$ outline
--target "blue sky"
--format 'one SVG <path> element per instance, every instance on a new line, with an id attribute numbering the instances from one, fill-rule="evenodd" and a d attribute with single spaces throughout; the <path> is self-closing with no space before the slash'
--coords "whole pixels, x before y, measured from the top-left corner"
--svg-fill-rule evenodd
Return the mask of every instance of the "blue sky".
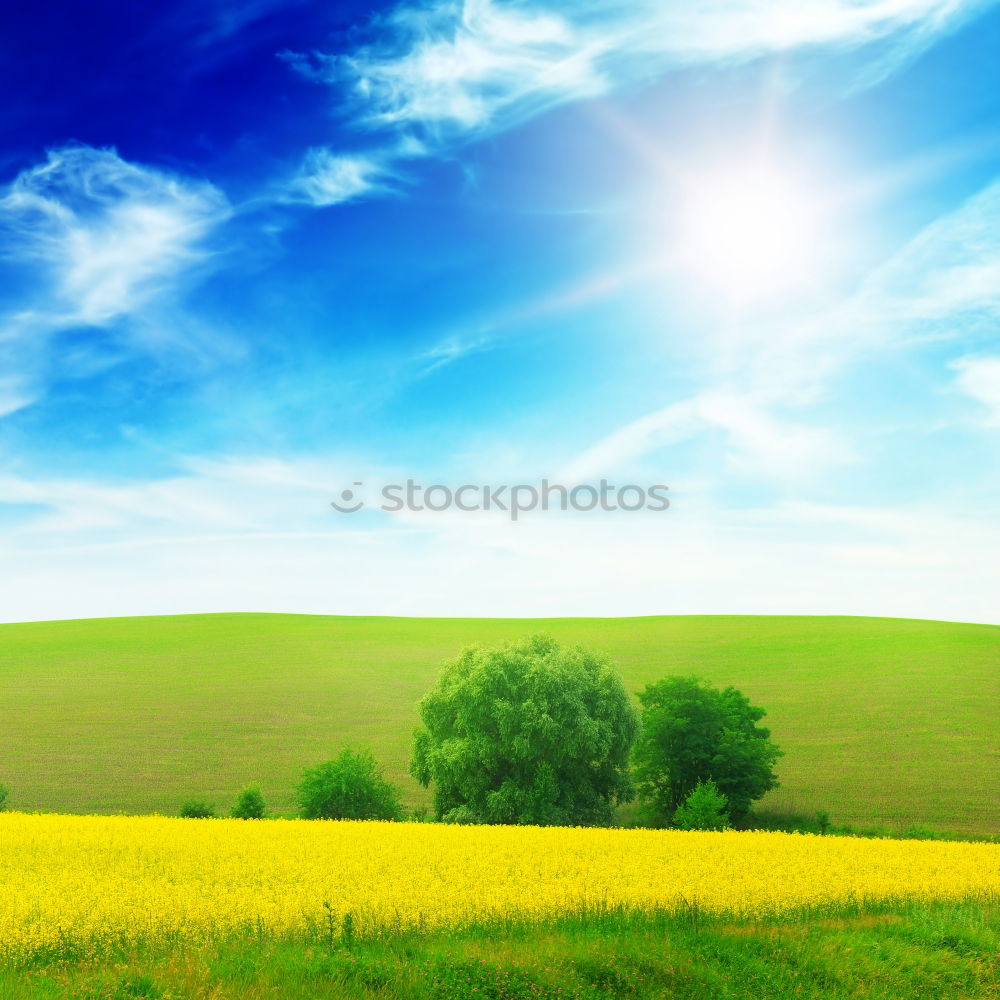
<path id="1" fill-rule="evenodd" d="M 0 546 L 3 620 L 228 610 L 433 615 L 600 615 L 674 613 L 838 613 L 1000 622 L 1000 462 L 1000 4 L 983 0 L 759 0 L 516 2 L 509 0 L 375 4 L 203 0 L 150 10 L 116 1 L 15 9 L 0 41 L 0 269 Z M 533 512 L 514 523 L 497 512 L 382 512 L 372 500 L 379 486 L 412 478 L 424 484 L 669 483 L 669 512 Z M 338 515 L 329 502 L 358 481 L 366 508 Z"/>

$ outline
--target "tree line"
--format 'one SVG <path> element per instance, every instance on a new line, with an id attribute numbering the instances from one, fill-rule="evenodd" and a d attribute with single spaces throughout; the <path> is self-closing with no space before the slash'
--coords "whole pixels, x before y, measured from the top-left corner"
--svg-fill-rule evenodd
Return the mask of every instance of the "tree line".
<path id="1" fill-rule="evenodd" d="M 640 691 L 637 710 L 609 659 L 582 648 L 563 648 L 552 637 L 537 635 L 496 648 L 470 647 L 444 666 L 437 684 L 418 702 L 420 725 L 414 733 L 410 772 L 423 786 L 433 788 L 433 817 L 440 822 L 485 824 L 611 826 L 618 806 L 640 798 L 640 821 L 653 826 L 672 825 L 688 829 L 721 829 L 744 818 L 753 802 L 778 784 L 773 766 L 781 754 L 760 722 L 766 713 L 734 688 L 716 689 L 693 677 L 668 677 Z M 345 747 L 336 758 L 305 771 L 296 793 L 302 818 L 400 820 L 405 814 L 398 789 L 389 783 L 370 752 Z M 265 814 L 261 792 L 253 787 L 243 790 L 231 815 L 257 819 Z M 212 813 L 203 803 L 188 803 L 182 813 L 193 817 Z"/>
<path id="2" fill-rule="evenodd" d="M 760 722 L 766 713 L 733 687 L 717 689 L 693 677 L 669 676 L 638 692 L 639 709 L 634 705 L 610 659 L 580 647 L 562 647 L 550 636 L 537 635 L 496 647 L 472 646 L 444 665 L 437 683 L 417 704 L 420 721 L 413 738 L 410 772 L 423 786 L 433 788 L 433 819 L 453 823 L 582 826 L 611 826 L 618 806 L 639 799 L 638 820 L 647 825 L 720 830 L 745 818 L 752 803 L 778 784 L 773 765 L 782 754 Z M 369 751 L 347 747 L 333 759 L 306 770 L 295 790 L 299 815 L 305 819 L 402 820 L 406 814 L 399 794 Z M 261 819 L 267 814 L 262 791 L 253 784 L 241 791 L 229 815 L 237 819 Z M 191 800 L 182 804 L 181 817 L 206 818 L 216 815 L 212 804 Z M 0 784 L 0 810 L 9 791 Z M 423 810 L 410 818 L 426 818 Z"/>
<path id="3" fill-rule="evenodd" d="M 674 825 L 705 829 L 720 828 L 745 817 L 752 802 L 779 784 L 773 767 L 782 753 L 773 743 L 768 729 L 758 724 L 766 713 L 733 687 L 720 690 L 691 677 L 670 677 L 648 686 L 638 695 L 641 711 L 635 707 L 610 660 L 580 647 L 564 648 L 549 636 L 538 635 L 497 648 L 471 647 L 445 666 L 437 685 L 418 704 L 421 723 L 414 735 L 410 772 L 425 787 L 433 786 L 434 816 L 444 822 L 593 826 L 610 825 L 617 806 L 640 798 L 642 820 L 654 826 Z"/>

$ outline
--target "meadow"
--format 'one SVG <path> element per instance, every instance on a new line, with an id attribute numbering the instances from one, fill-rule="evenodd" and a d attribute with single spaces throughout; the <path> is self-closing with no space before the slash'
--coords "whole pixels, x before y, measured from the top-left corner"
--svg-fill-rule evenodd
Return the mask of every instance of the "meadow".
<path id="1" fill-rule="evenodd" d="M 0 815 L 0 998 L 38 998 L 325 997 L 677 997 L 775 996 L 989 997 L 998 985 L 995 956 L 1000 934 L 1000 845 L 916 842 L 770 833 L 481 827 L 349 822 L 183 820 L 158 817 L 82 817 L 14 814 Z"/>
<path id="2" fill-rule="evenodd" d="M 820 916 L 796 914 L 757 919 L 664 912 L 653 915 L 608 912 L 533 924 L 508 923 L 501 931 L 486 927 L 347 942 L 341 939 L 308 941 L 236 936 L 204 944 L 138 949 L 89 962 L 66 962 L 26 969 L 0 970 L 0 1000 L 302 1000 L 697 1000 L 994 1000 L 1000 993 L 996 956 L 1000 949 L 1000 905 L 969 903 L 854 905 L 831 909 Z"/>
<path id="3" fill-rule="evenodd" d="M 472 642 L 495 643 L 538 630 L 606 653 L 617 662 L 630 692 L 669 674 L 696 674 L 718 685 L 734 684 L 769 712 L 765 723 L 787 755 L 778 762 L 782 785 L 761 802 L 762 816 L 828 810 L 835 823 L 900 831 L 913 824 L 970 834 L 1000 833 L 996 772 L 1000 743 L 1000 627 L 876 618 L 696 616 L 619 619 L 502 620 L 372 618 L 247 614 L 222 614 L 0 625 L 0 781 L 12 787 L 11 808 L 73 813 L 176 813 L 183 798 L 208 798 L 224 811 L 244 784 L 259 781 L 272 811 L 293 811 L 293 788 L 303 768 L 329 758 L 345 741 L 371 747 L 413 807 L 429 802 L 429 795 L 406 774 L 416 702 L 435 680 L 442 661 Z"/>

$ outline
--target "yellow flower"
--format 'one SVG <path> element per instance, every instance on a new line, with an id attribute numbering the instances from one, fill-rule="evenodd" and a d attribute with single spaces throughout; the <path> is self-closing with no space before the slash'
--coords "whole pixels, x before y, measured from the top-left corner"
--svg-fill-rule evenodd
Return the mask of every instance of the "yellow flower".
<path id="1" fill-rule="evenodd" d="M 546 918 L 594 906 L 645 910 L 695 905 L 706 911 L 742 914 L 782 912 L 800 906 L 887 899 L 941 900 L 1000 895 L 1000 847 L 989 844 L 872 840 L 775 833 L 690 833 L 667 831 L 449 826 L 445 825 L 304 821 L 183 820 L 159 817 L 42 816 L 7 813 L 0 822 L 0 961 L 17 961 L 70 947 L 82 954 L 96 953 L 106 946 L 145 940 L 205 940 L 250 928 L 272 934 L 341 928 L 348 912 L 358 934 L 373 927 L 428 928 L 455 926 L 497 917 Z"/>

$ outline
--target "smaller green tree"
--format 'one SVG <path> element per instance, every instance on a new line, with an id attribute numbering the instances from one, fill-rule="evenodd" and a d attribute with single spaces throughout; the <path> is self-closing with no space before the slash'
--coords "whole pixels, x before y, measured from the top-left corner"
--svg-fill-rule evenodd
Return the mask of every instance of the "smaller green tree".
<path id="1" fill-rule="evenodd" d="M 638 695 L 642 708 L 643 736 L 635 751 L 637 783 L 648 814 L 658 825 L 671 822 L 675 811 L 701 781 L 712 779 L 727 801 L 729 816 L 736 822 L 747 816 L 751 803 L 779 784 L 773 766 L 782 753 L 771 740 L 769 730 L 757 724 L 766 714 L 763 708 L 752 705 L 746 696 L 731 686 L 720 690 L 695 678 L 674 676 L 648 686 Z"/>
<path id="2" fill-rule="evenodd" d="M 713 780 L 709 779 L 705 781 L 699 781 L 695 788 L 675 811 L 673 821 L 675 826 L 681 830 L 716 831 L 727 829 L 728 824 L 728 804 L 725 796 L 721 793 Z"/>
<path id="3" fill-rule="evenodd" d="M 9 789 L 6 785 L 0 784 L 0 811 L 6 809 L 9 796 Z"/>
<path id="4" fill-rule="evenodd" d="M 215 811 L 214 806 L 203 801 L 197 800 L 188 800 L 183 803 L 180 810 L 180 817 L 184 818 L 203 819 L 215 817 Z"/>
<path id="5" fill-rule="evenodd" d="M 398 790 L 384 778 L 383 772 L 369 751 L 344 748 L 336 758 L 304 771 L 302 780 L 297 788 L 300 813 L 304 819 L 376 820 L 401 820 L 403 813 Z"/>
<path id="6" fill-rule="evenodd" d="M 231 818 L 248 820 L 264 818 L 266 808 L 262 793 L 258 786 L 251 785 L 244 788 L 240 793 L 231 811 Z"/>

